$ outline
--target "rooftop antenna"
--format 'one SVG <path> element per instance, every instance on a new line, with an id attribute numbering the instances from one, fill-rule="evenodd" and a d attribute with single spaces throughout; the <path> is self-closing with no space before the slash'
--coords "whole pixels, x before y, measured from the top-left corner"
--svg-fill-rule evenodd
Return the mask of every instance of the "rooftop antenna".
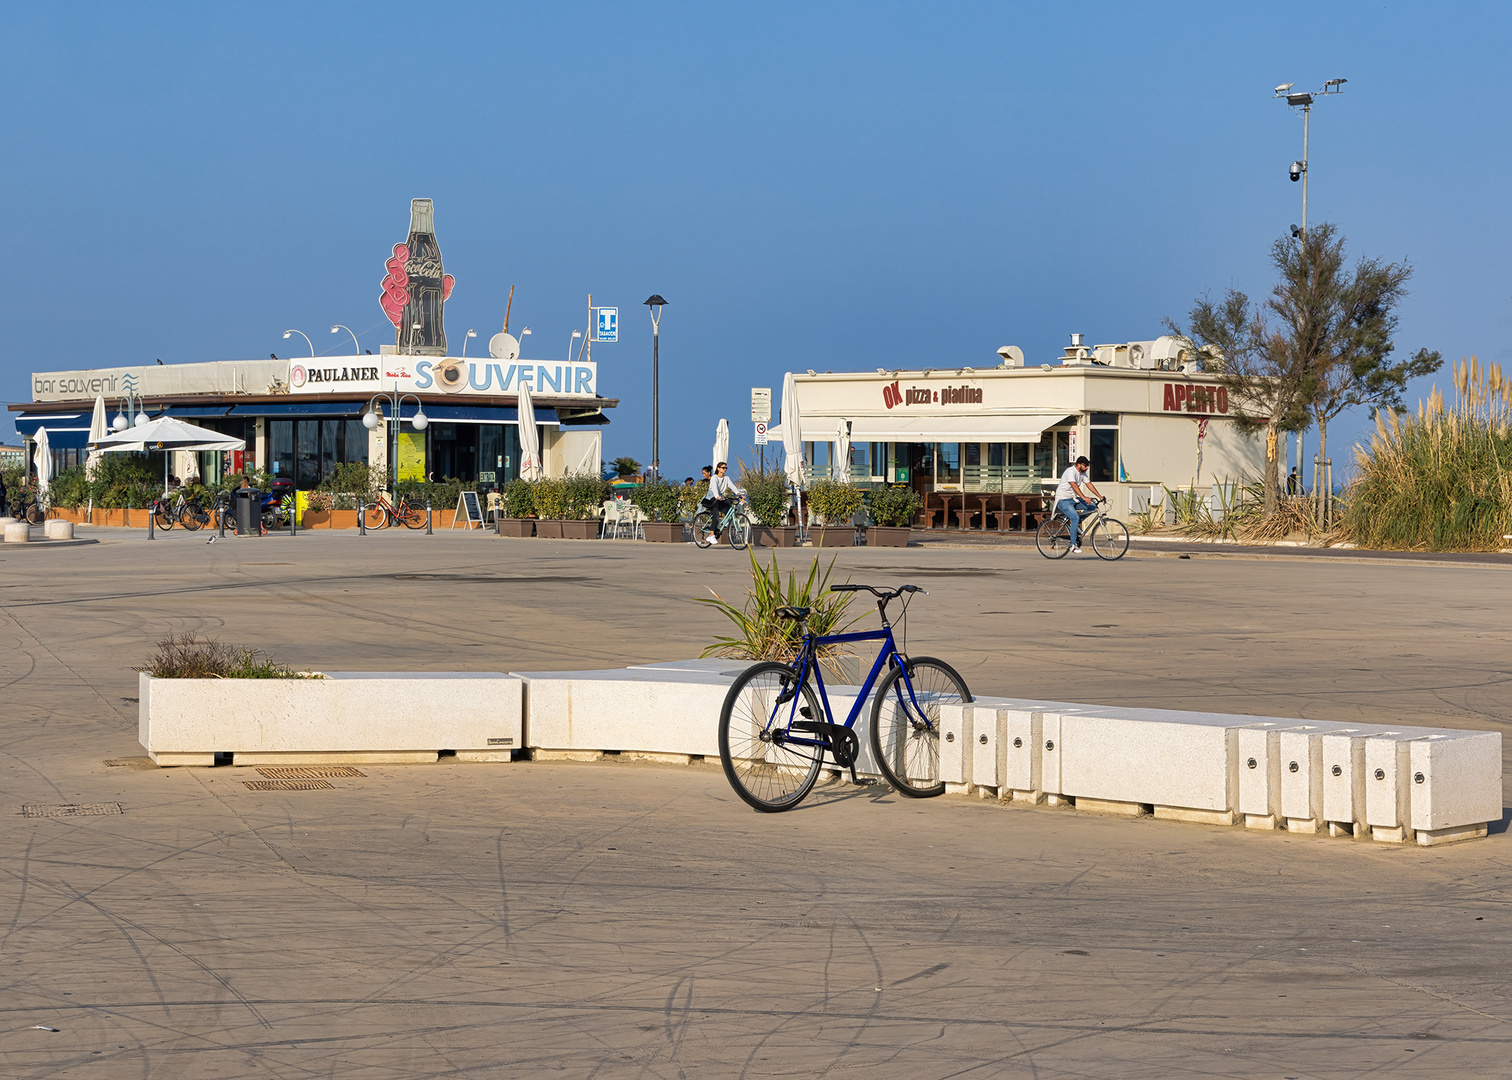
<path id="1" fill-rule="evenodd" d="M 506 310 L 502 331 L 507 334 L 509 328 L 510 316 L 512 308 L 512 299 L 515 286 L 511 285 Z"/>
<path id="2" fill-rule="evenodd" d="M 491 358 L 512 361 L 519 359 L 520 351 L 520 342 L 508 333 L 514 286 L 511 285 L 502 332 L 491 337 L 488 348 Z"/>

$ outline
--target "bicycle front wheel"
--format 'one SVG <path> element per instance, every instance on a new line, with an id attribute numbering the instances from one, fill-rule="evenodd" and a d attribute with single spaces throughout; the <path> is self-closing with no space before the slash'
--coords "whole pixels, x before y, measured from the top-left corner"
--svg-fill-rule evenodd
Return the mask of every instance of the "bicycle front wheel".
<path id="1" fill-rule="evenodd" d="M 1123 523 L 1114 519 L 1104 518 L 1096 524 L 1091 533 L 1091 543 L 1096 556 L 1106 560 L 1117 560 L 1126 553 L 1129 543 L 1129 532 Z"/>
<path id="2" fill-rule="evenodd" d="M 731 518 L 727 526 L 727 537 L 731 546 L 737 550 L 744 550 L 748 545 L 751 528 L 749 518 L 741 513 L 736 513 Z"/>
<path id="3" fill-rule="evenodd" d="M 369 529 L 383 529 L 388 523 L 387 514 L 382 504 L 376 503 L 371 503 L 366 505 L 363 511 L 363 522 L 365 527 Z"/>
<path id="4" fill-rule="evenodd" d="M 885 777 L 900 795 L 921 798 L 943 794 L 944 783 L 940 776 L 939 717 L 943 703 L 970 703 L 973 699 L 962 677 L 949 665 L 934 658 L 920 657 L 908 661 L 906 669 L 895 665 L 880 683 L 872 709 L 870 738 L 872 749 Z"/>
<path id="5" fill-rule="evenodd" d="M 191 504 L 186 506 L 179 512 L 178 523 L 188 531 L 197 531 L 205 522 L 202 510 L 196 505 Z"/>
<path id="6" fill-rule="evenodd" d="M 819 741 L 813 732 L 792 732 L 790 725 L 797 720 L 822 720 L 824 716 L 815 693 L 807 681 L 800 687 L 795 686 L 797 674 L 788 665 L 770 661 L 753 665 L 737 678 L 727 695 L 720 715 L 718 738 L 721 762 L 729 783 L 741 799 L 760 812 L 777 812 L 792 809 L 809 793 L 818 778 L 824 755 L 823 748 L 806 743 Z"/>
<path id="7" fill-rule="evenodd" d="M 46 513 L 44 509 L 37 505 L 33 504 L 26 509 L 25 519 L 31 524 L 42 524 L 46 519 Z"/>
<path id="8" fill-rule="evenodd" d="M 399 510 L 399 519 L 406 528 L 417 529 L 424 527 L 427 519 L 427 513 L 421 506 L 401 503 Z"/>
<path id="9" fill-rule="evenodd" d="M 695 515 L 692 524 L 692 536 L 696 545 L 701 548 L 708 548 L 713 541 L 714 529 L 714 521 L 712 513 L 708 511 L 701 511 Z"/>
<path id="10" fill-rule="evenodd" d="M 1059 559 L 1068 554 L 1071 548 L 1069 520 L 1057 514 L 1043 520 L 1036 532 L 1036 547 L 1043 556 L 1050 559 Z"/>

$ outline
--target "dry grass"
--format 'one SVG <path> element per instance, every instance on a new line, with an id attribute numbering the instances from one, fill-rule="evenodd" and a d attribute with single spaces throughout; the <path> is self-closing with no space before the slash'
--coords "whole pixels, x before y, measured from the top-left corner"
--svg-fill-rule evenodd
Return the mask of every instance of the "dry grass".
<path id="1" fill-rule="evenodd" d="M 320 677 L 317 673 L 295 672 L 273 660 L 268 654 L 243 646 L 228 645 L 212 638 L 202 639 L 191 633 L 176 635 L 172 633 L 157 643 L 157 652 L 139 669 L 157 678 L 205 679 L 210 678 L 247 678 L 258 679 Z"/>

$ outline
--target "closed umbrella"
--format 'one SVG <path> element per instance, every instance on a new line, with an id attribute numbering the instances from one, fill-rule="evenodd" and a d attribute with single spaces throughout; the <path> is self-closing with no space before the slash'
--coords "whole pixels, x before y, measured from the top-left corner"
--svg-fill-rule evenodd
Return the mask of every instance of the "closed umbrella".
<path id="1" fill-rule="evenodd" d="M 39 427 L 36 431 L 34 460 L 35 464 L 37 481 L 40 495 L 45 497 L 52 477 L 52 461 L 48 435 L 45 427 Z"/>
<path id="2" fill-rule="evenodd" d="M 803 485 L 803 444 L 800 413 L 794 375 L 789 371 L 784 377 L 781 406 L 782 438 L 785 455 L 784 469 L 789 480 L 798 494 L 798 522 L 800 529 L 804 526 L 801 499 Z"/>
<path id="3" fill-rule="evenodd" d="M 93 449 L 94 445 L 108 436 L 109 432 L 106 407 L 102 396 L 97 396 L 92 417 L 88 442 L 91 448 L 86 463 L 86 475 L 93 476 L 100 460 L 98 451 Z"/>
<path id="4" fill-rule="evenodd" d="M 542 470 L 542 464 L 538 432 L 534 416 L 533 404 L 529 386 L 522 382 L 518 388 L 518 400 L 519 434 L 521 463 L 520 476 L 526 480 L 534 480 L 540 477 Z"/>
<path id="5" fill-rule="evenodd" d="M 709 464 L 716 466 L 721 461 L 728 462 L 729 436 L 729 427 L 726 419 L 721 418 L 718 423 L 713 448 L 713 456 Z"/>
<path id="6" fill-rule="evenodd" d="M 835 442 L 835 458 L 833 476 L 835 482 L 845 484 L 850 482 L 850 456 L 851 452 L 850 423 L 841 419 Z"/>

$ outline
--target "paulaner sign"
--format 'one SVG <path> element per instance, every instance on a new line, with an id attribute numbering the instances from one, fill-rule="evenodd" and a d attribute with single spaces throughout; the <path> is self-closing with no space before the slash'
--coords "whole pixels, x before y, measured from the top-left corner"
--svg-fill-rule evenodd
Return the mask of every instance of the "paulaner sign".
<path id="1" fill-rule="evenodd" d="M 350 365 L 339 362 L 314 366 L 303 361 L 291 363 L 289 384 L 293 394 L 345 394 L 353 392 L 398 391 L 428 394 L 514 394 L 524 384 L 533 394 L 554 397 L 596 397 L 597 362 L 515 361 L 404 356 L 384 356 L 382 365 Z"/>

